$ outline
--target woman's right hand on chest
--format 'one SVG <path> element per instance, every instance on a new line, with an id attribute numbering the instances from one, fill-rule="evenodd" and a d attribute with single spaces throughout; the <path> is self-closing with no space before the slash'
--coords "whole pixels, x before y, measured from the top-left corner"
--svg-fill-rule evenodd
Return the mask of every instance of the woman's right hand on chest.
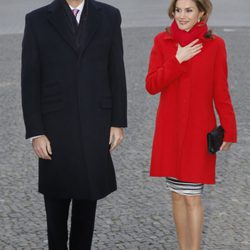
<path id="1" fill-rule="evenodd" d="M 187 61 L 194 57 L 196 55 L 200 53 L 203 46 L 202 43 L 196 44 L 199 40 L 200 39 L 197 39 L 195 40 L 186 46 L 185 47 L 181 47 L 179 43 L 178 45 L 178 49 L 176 55 L 176 57 L 180 64 L 181 63 Z"/>

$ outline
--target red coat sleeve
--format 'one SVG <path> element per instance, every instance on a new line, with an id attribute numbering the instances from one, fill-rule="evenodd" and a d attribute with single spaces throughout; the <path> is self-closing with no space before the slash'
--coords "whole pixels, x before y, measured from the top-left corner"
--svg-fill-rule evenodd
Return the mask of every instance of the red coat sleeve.
<path id="1" fill-rule="evenodd" d="M 170 55 L 168 59 L 164 60 L 163 52 L 160 47 L 160 43 L 158 35 L 154 40 L 154 44 L 151 53 L 150 57 L 148 73 L 146 77 L 146 87 L 147 91 L 151 94 L 156 94 L 164 90 L 173 82 L 185 72 L 184 66 L 178 62 L 178 61 L 175 56 L 176 55 Z"/>
<path id="2" fill-rule="evenodd" d="M 237 137 L 236 122 L 234 110 L 232 104 L 228 86 L 228 77 L 227 58 L 226 47 L 224 42 L 221 38 L 218 41 L 218 47 L 215 64 L 214 85 L 214 100 L 215 106 L 219 116 L 220 122 L 225 131 L 224 141 L 229 142 L 237 142 Z"/>

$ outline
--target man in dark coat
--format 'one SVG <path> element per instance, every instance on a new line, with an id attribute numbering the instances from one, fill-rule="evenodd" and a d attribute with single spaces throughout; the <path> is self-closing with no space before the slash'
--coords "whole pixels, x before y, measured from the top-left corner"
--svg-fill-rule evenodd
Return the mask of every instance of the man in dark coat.
<path id="1" fill-rule="evenodd" d="M 27 14 L 23 41 L 22 60 L 22 102 L 24 118 L 26 129 L 26 138 L 31 138 L 34 151 L 39 158 L 39 192 L 44 194 L 48 228 L 49 249 L 56 250 L 62 250 L 67 249 L 68 234 L 67 225 L 69 206 L 72 202 L 71 228 L 69 245 L 71 250 L 90 249 L 92 240 L 96 206 L 96 201 L 116 190 L 116 182 L 115 173 L 110 153 L 123 140 L 123 128 L 127 126 L 127 101 L 121 30 L 121 18 L 119 10 L 106 4 L 90 0 L 56 0 L 49 5 Z"/>

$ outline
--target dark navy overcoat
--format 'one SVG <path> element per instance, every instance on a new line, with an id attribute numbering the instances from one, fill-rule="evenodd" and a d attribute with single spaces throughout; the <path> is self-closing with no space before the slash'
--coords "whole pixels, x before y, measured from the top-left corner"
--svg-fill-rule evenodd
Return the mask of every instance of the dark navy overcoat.
<path id="1" fill-rule="evenodd" d="M 116 190 L 116 182 L 115 173 L 109 150 L 110 127 L 127 127 L 127 114 L 126 89 L 121 30 L 120 26 L 121 22 L 120 12 L 114 7 L 92 0 L 88 0 L 87 13 L 85 24 L 81 26 L 82 31 L 78 42 L 76 42 L 75 36 L 64 8 L 60 0 L 55 0 L 53 3 L 27 14 L 23 41 L 22 60 L 22 103 L 27 138 L 39 135 L 46 135 L 51 143 L 53 155 L 51 161 L 39 159 L 39 191 L 43 194 L 62 198 L 89 199 L 95 200 L 102 198 Z"/>

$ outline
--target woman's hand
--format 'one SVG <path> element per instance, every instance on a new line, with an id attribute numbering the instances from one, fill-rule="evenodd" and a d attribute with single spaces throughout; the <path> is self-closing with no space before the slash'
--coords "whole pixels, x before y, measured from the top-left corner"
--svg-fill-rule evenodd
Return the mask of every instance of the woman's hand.
<path id="1" fill-rule="evenodd" d="M 177 52 L 176 57 L 180 64 L 181 63 L 187 61 L 194 57 L 196 55 L 200 53 L 203 46 L 200 42 L 200 44 L 195 44 L 200 40 L 198 39 L 195 40 L 186 46 L 185 47 L 181 47 L 178 43 L 178 48 Z"/>
<path id="2" fill-rule="evenodd" d="M 232 144 L 231 142 L 225 142 L 225 140 L 220 148 L 220 151 L 228 151 L 230 148 Z"/>

